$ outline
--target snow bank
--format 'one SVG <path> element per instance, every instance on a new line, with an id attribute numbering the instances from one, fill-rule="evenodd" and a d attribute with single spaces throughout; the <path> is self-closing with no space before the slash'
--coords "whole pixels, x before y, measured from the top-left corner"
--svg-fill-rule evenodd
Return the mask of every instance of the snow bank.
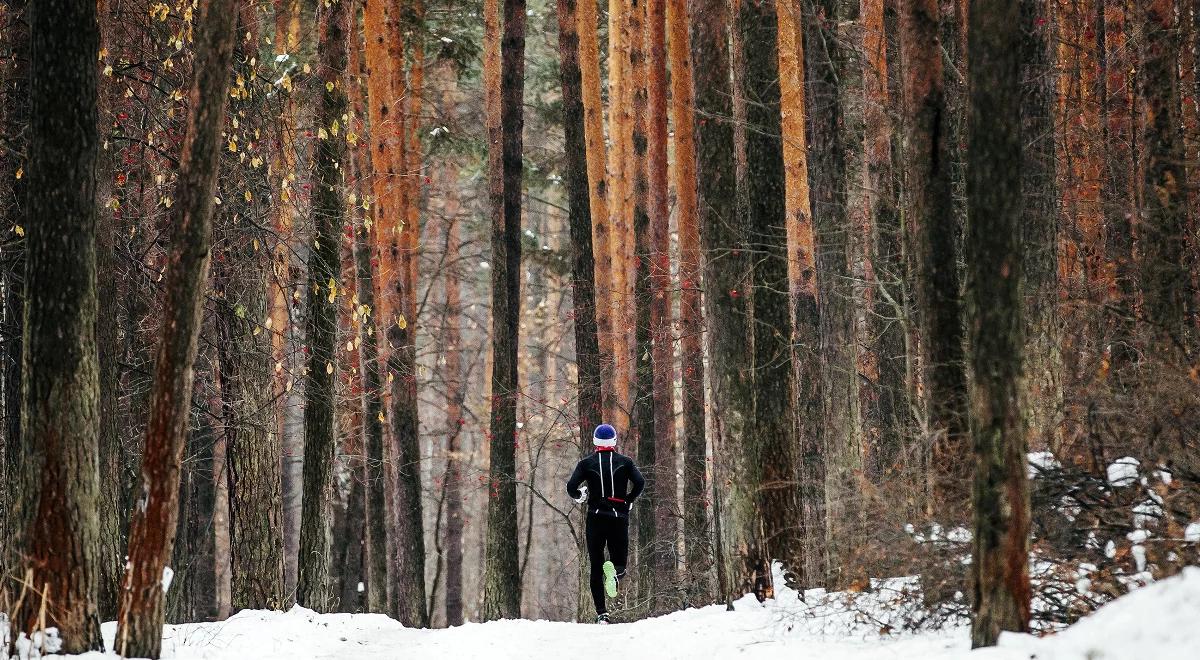
<path id="1" fill-rule="evenodd" d="M 777 599 L 760 605 L 750 596 L 737 601 L 733 613 L 720 606 L 688 610 L 633 623 L 602 626 L 558 622 L 515 620 L 466 625 L 448 630 L 413 630 L 381 615 L 318 614 L 298 606 L 287 612 L 244 611 L 223 622 L 167 626 L 164 643 L 165 657 L 180 660 L 350 660 L 487 658 L 497 660 L 557 657 L 587 660 L 638 657 L 660 660 L 710 658 L 860 660 L 876 659 L 967 660 L 1171 660 L 1198 657 L 1200 630 L 1194 623 L 1200 615 L 1200 568 L 1188 568 L 1183 574 L 1137 591 L 1106 606 L 1061 633 L 1039 639 L 1029 635 L 1003 635 L 999 647 L 971 652 L 967 627 L 931 632 L 880 635 L 889 615 L 889 592 L 911 587 L 910 579 L 876 581 L 872 593 L 855 596 L 810 590 L 802 603 L 795 592 L 784 588 Z M 111 623 L 104 626 L 106 641 L 111 642 L 116 627 Z M 94 652 L 81 657 L 97 660 L 114 656 Z M 838 604 L 855 601 L 852 610 Z"/>

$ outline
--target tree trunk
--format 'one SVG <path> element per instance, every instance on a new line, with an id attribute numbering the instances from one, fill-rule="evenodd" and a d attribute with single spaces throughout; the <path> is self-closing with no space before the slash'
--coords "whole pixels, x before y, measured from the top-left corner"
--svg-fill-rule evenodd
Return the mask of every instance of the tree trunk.
<path id="1" fill-rule="evenodd" d="M 420 210 L 421 150 L 416 130 L 419 125 L 424 56 L 420 38 L 413 38 L 411 44 L 411 67 L 406 81 L 396 83 L 396 89 L 403 89 L 408 104 L 401 129 L 403 148 L 399 156 L 393 154 L 393 168 L 401 170 L 400 203 L 395 207 L 404 214 L 395 238 L 395 273 L 391 288 L 381 291 L 382 297 L 392 297 L 398 315 L 387 325 L 387 378 L 391 388 L 390 414 L 392 451 L 390 466 L 394 474 L 395 490 L 392 575 L 390 600 L 393 615 L 408 627 L 428 627 L 424 565 L 425 553 L 422 512 L 416 353 L 417 315 L 417 277 Z M 420 29 L 422 7 L 418 2 L 404 12 L 405 28 Z"/>
<path id="2" fill-rule="evenodd" d="M 164 600 L 171 578 L 164 572 L 172 555 L 179 514 L 180 471 L 189 428 L 193 374 L 210 259 L 211 227 L 229 79 L 232 62 L 237 11 L 233 0 L 224 0 L 201 7 L 194 78 L 190 92 L 191 106 L 176 192 L 178 212 L 173 221 L 172 251 L 167 266 L 164 310 L 155 365 L 154 385 L 142 463 L 142 491 L 131 521 L 127 568 L 121 595 L 115 649 L 123 656 L 158 658 L 161 653 Z"/>
<path id="3" fill-rule="evenodd" d="M 973 1 L 970 18 L 969 77 L 970 101 L 967 194 L 970 221 L 965 242 L 968 268 L 967 304 L 971 314 L 971 356 L 974 378 L 971 396 L 971 430 L 975 450 L 973 588 L 972 647 L 994 646 L 1001 631 L 1028 632 L 1031 595 L 1028 570 L 1030 499 L 1026 475 L 1026 425 L 1020 405 L 1023 338 L 1022 303 L 1022 163 L 1021 89 L 1022 27 L 1017 3 L 994 0 Z"/>
<path id="4" fill-rule="evenodd" d="M 592 248 L 592 213 L 590 203 L 588 172 L 589 159 L 583 83 L 579 57 L 582 40 L 577 31 L 576 0 L 558 0 L 559 48 L 561 82 L 562 86 L 570 234 L 572 246 L 572 288 L 578 381 L 578 438 L 582 447 L 589 446 L 594 427 L 600 422 L 602 413 L 601 376 L 601 362 L 597 335 L 594 254 Z M 583 0 L 584 4 L 592 4 L 593 0 Z"/>
<path id="5" fill-rule="evenodd" d="M 613 366 L 612 333 L 613 319 L 610 312 L 613 261 L 610 244 L 612 231 L 609 215 L 609 194 L 603 110 L 601 95 L 601 75 L 597 37 L 597 3 L 589 1 L 578 5 L 572 28 L 578 33 L 578 62 L 581 74 L 583 126 L 586 151 L 589 204 L 593 252 L 594 308 L 593 315 L 596 319 L 599 356 L 600 382 L 604 406 L 595 419 L 609 418 L 608 412 L 612 409 L 612 382 Z"/>
<path id="6" fill-rule="evenodd" d="M 631 60 L 633 41 L 630 25 L 632 14 L 630 0 L 609 0 L 609 138 L 613 148 L 609 151 L 610 194 L 609 199 L 611 268 L 610 306 L 606 313 L 598 316 L 612 318 L 610 339 L 613 379 L 606 403 L 605 418 L 618 428 L 630 429 L 632 378 L 634 364 L 632 360 L 633 333 L 628 321 L 632 316 L 630 271 L 633 252 L 632 213 L 632 90 L 634 77 Z"/>
<path id="7" fill-rule="evenodd" d="M 346 111 L 347 103 L 344 83 L 348 62 L 349 0 L 336 0 L 322 8 L 318 54 L 322 101 L 314 119 L 315 125 L 329 136 L 319 141 L 313 167 L 312 211 L 314 226 L 309 258 L 307 339 L 309 351 L 309 362 L 305 385 L 305 430 L 303 486 L 297 602 L 316 611 L 327 611 L 331 605 L 329 577 L 331 543 L 329 527 L 333 462 L 336 449 L 334 396 L 336 336 L 336 306 L 339 270 L 338 246 L 343 222 L 340 163 L 343 159 L 345 142 L 332 127 Z"/>
<path id="8" fill-rule="evenodd" d="M 1147 317 L 1159 327 L 1168 344 L 1193 348 L 1189 338 L 1197 333 L 1190 319 L 1190 275 L 1185 257 L 1187 216 L 1187 185 L 1184 144 L 1181 128 L 1180 83 L 1178 69 L 1179 38 L 1176 32 L 1174 3 L 1170 0 L 1154 0 L 1143 7 L 1143 38 L 1140 89 L 1145 125 L 1145 160 L 1141 194 L 1145 204 L 1139 236 L 1141 244 L 1141 291 Z"/>
<path id="9" fill-rule="evenodd" d="M 679 265 L 682 405 L 685 454 L 683 472 L 684 483 L 682 508 L 687 578 L 684 583 L 687 604 L 704 605 L 711 603 L 714 596 L 712 574 L 713 558 L 708 519 L 710 508 L 708 493 L 708 471 L 704 353 L 703 346 L 704 321 L 701 296 L 702 287 L 695 124 L 695 94 L 689 33 L 690 11 L 686 0 L 668 0 L 667 17 L 671 74 L 671 119 L 673 131 L 675 164 L 673 173 L 676 201 L 679 242 Z"/>
<path id="10" fill-rule="evenodd" d="M 516 412 L 519 387 L 517 360 L 519 342 L 521 273 L 521 195 L 525 24 L 525 0 L 503 0 L 503 17 L 499 16 L 498 0 L 486 0 L 485 15 L 485 84 L 488 97 L 487 102 L 489 192 L 492 223 L 492 319 L 493 361 L 491 391 L 489 484 L 483 612 L 484 620 L 520 617 L 521 594 L 517 531 L 515 443 L 517 439 Z"/>
<path id="11" fill-rule="evenodd" d="M 901 23 L 901 54 L 904 70 L 904 125 L 908 135 L 905 157 L 907 197 L 904 201 L 905 216 L 909 218 L 911 254 L 915 263 L 917 312 L 921 338 L 926 413 L 933 444 L 931 466 L 934 495 L 940 514 L 952 520 L 962 517 L 966 511 L 969 468 L 961 457 L 967 455 L 966 432 L 966 377 L 963 351 L 956 241 L 957 225 L 952 197 L 951 146 L 942 124 L 950 110 L 945 91 L 942 45 L 938 33 L 939 8 L 936 0 L 912 0 L 905 5 Z"/>
<path id="12" fill-rule="evenodd" d="M 822 384 L 819 370 L 820 330 L 815 244 L 811 207 L 806 129 L 805 72 L 801 5 L 797 2 L 782 2 L 777 5 L 778 43 L 778 63 L 780 82 L 781 131 L 785 170 L 785 199 L 789 308 L 792 333 L 791 340 L 792 397 L 796 407 L 789 422 L 795 426 L 801 454 L 797 472 L 802 509 L 798 537 L 803 547 L 803 559 L 787 568 L 802 573 L 811 581 L 824 572 L 819 550 L 825 543 L 813 534 L 823 535 L 824 449 L 822 443 Z"/>
<path id="13" fill-rule="evenodd" d="M 741 518 L 753 505 L 753 490 L 741 478 L 743 466 L 738 450 L 746 428 L 751 392 L 748 342 L 747 267 L 744 226 L 734 207 L 736 193 L 732 93 L 729 53 L 730 6 L 722 0 L 696 0 L 691 49 L 694 63 L 699 206 L 701 243 L 706 257 L 703 265 L 707 308 L 709 354 L 711 358 L 710 382 L 713 395 L 713 415 L 714 493 L 728 493 L 719 498 L 714 497 L 714 537 L 720 547 L 716 549 L 719 596 L 729 601 L 741 595 L 741 571 L 732 552 L 742 549 L 734 535 Z"/>
<path id="14" fill-rule="evenodd" d="M 449 264 L 444 275 L 446 318 L 442 338 L 444 344 L 446 391 L 446 466 L 445 471 L 446 529 L 444 542 L 446 553 L 445 619 L 448 626 L 462 625 L 464 621 L 463 582 L 463 536 L 464 520 L 463 467 L 466 462 L 462 439 L 464 421 L 464 403 L 466 388 L 462 372 L 462 353 L 460 285 L 457 264 L 460 253 L 458 222 L 458 199 L 454 196 L 448 200 L 444 210 L 447 233 L 445 263 Z M 446 188 L 453 196 L 458 173 L 457 166 L 448 161 L 443 173 Z M 453 113 L 457 83 L 452 79 L 446 95 L 445 112 Z"/>
<path id="15" fill-rule="evenodd" d="M 1022 92 L 1021 114 L 1023 141 L 1021 173 L 1023 202 L 1021 236 L 1024 259 L 1024 311 L 1026 344 L 1027 378 L 1022 389 L 1023 408 L 1028 414 L 1032 442 L 1038 447 L 1057 448 L 1058 420 L 1062 407 L 1060 335 L 1058 313 L 1058 201 L 1053 113 L 1055 90 L 1048 3 L 1044 0 L 1021 0 L 1022 44 L 1021 78 Z"/>
<path id="16" fill-rule="evenodd" d="M 22 436 L 16 464 L 10 467 L 20 484 L 11 528 L 25 531 L 15 543 L 27 588 L 33 590 L 12 618 L 17 631 L 31 634 L 38 625 L 39 607 L 47 606 L 47 626 L 57 626 L 64 641 L 63 652 L 74 653 L 101 648 L 96 602 L 99 554 L 98 396 L 97 351 L 94 332 L 97 311 L 95 258 L 97 127 L 95 56 L 99 47 L 95 4 L 48 0 L 29 4 L 30 48 L 30 113 L 28 163 L 28 204 L 26 250 Z"/>

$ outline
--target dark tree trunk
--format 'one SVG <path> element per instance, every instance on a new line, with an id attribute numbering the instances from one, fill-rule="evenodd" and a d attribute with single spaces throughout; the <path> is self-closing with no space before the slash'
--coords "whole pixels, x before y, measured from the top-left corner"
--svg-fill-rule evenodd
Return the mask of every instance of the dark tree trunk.
<path id="1" fill-rule="evenodd" d="M 308 318 L 306 331 L 309 353 L 309 362 L 305 385 L 305 430 L 302 504 L 297 599 L 301 605 L 319 611 L 329 610 L 332 597 L 329 580 L 331 555 L 330 514 L 333 465 L 336 451 L 334 394 L 337 321 L 336 307 L 339 271 L 339 244 L 343 217 L 340 164 L 345 150 L 345 141 L 332 137 L 319 142 L 313 164 L 313 196 L 312 211 L 314 227 L 308 267 Z M 314 119 L 316 127 L 328 127 L 339 121 L 348 108 L 344 82 L 348 64 L 349 34 L 349 0 L 339 0 L 321 8 L 320 40 L 318 45 L 321 103 Z"/>
<path id="2" fill-rule="evenodd" d="M 11 245 L 1 261 L 3 293 L 0 299 L 3 316 L 0 324 L 0 375 L 3 385 L 0 402 L 3 406 L 3 427 L 0 431 L 0 489 L 0 528 L 17 529 L 18 522 L 14 508 L 20 497 L 16 468 L 21 452 L 21 430 L 23 299 L 25 260 L 25 244 L 14 228 Z M 27 166 L 26 154 L 28 139 L 25 129 L 29 122 L 29 33 L 27 4 L 25 0 L 15 0 L 9 4 L 0 29 L 0 47 L 11 53 L 0 81 L 0 135 L 4 135 L 8 154 L 0 163 L 0 226 L 9 227 L 26 226 L 26 177 L 15 176 Z M 17 534 L 4 534 L 0 541 L 0 578 L 13 577 L 19 564 L 14 553 Z M 11 583 L 0 587 L 0 595 L 12 590 Z"/>
<path id="3" fill-rule="evenodd" d="M 933 443 L 931 464 L 933 493 L 943 515 L 955 520 L 966 515 L 969 472 L 967 462 L 960 459 L 967 454 L 967 385 L 963 351 L 956 236 L 958 229 L 952 192 L 953 147 L 945 130 L 951 110 L 947 99 L 937 0 L 912 0 L 905 5 L 901 22 L 901 55 L 904 74 L 904 111 L 907 149 L 904 158 L 907 178 L 904 211 L 911 232 L 909 237 L 916 281 L 915 287 L 924 377 L 925 407 Z"/>
<path id="4" fill-rule="evenodd" d="M 558 0 L 559 49 L 561 82 L 562 86 L 570 234 L 572 246 L 572 289 L 578 387 L 579 438 L 581 447 L 588 447 L 595 427 L 601 419 L 600 359 L 596 322 L 594 261 L 582 90 L 582 77 L 579 61 L 579 37 L 576 24 L 576 0 Z"/>
<path id="5" fill-rule="evenodd" d="M 1197 331 L 1190 322 L 1190 275 L 1186 258 L 1187 184 L 1182 127 L 1178 65 L 1180 42 L 1175 23 L 1175 3 L 1171 0 L 1153 0 L 1140 9 L 1143 13 L 1143 45 L 1139 92 L 1145 119 L 1145 159 L 1142 195 L 1145 204 L 1139 234 L 1141 261 L 1141 288 L 1146 317 L 1171 341 L 1190 348 L 1188 337 Z"/>
<path id="6" fill-rule="evenodd" d="M 95 261 L 97 128 L 97 75 L 95 59 L 99 46 L 95 4 L 46 0 L 29 4 L 30 44 L 30 112 L 27 183 L 26 251 L 22 435 L 17 463 L 10 472 L 21 483 L 10 530 L 24 531 L 15 544 L 23 567 L 18 576 L 41 596 L 28 596 L 12 619 L 16 630 L 30 634 L 39 624 L 39 608 L 46 604 L 46 626 L 57 626 L 64 641 L 63 653 L 75 653 L 101 648 L 96 596 L 99 567 L 98 381 L 95 324 L 97 309 Z"/>
<path id="7" fill-rule="evenodd" d="M 363 478 L 363 461 L 355 456 L 361 452 L 357 451 L 349 459 L 351 484 L 344 505 L 340 507 L 335 536 L 338 541 L 334 551 L 338 582 L 338 611 L 344 613 L 355 613 L 363 611 L 364 600 L 357 589 L 360 583 L 365 584 L 365 513 L 366 495 Z"/>
<path id="8" fill-rule="evenodd" d="M 492 38 L 492 47 L 500 47 L 499 70 L 496 75 L 500 88 L 490 92 L 499 96 L 494 111 L 499 117 L 489 117 L 489 186 L 492 209 L 492 312 L 493 368 L 491 389 L 489 490 L 483 608 L 484 620 L 520 617 L 521 595 L 517 521 L 515 443 L 517 439 L 516 412 L 519 389 L 517 362 L 519 332 L 521 268 L 521 195 L 525 25 L 525 0 L 503 0 L 503 16 L 496 27 L 503 30 Z"/>
<path id="9" fill-rule="evenodd" d="M 135 507 L 131 523 L 127 570 L 122 590 L 115 647 L 122 656 L 159 658 L 164 620 L 164 569 L 172 555 L 179 513 L 180 471 L 189 428 L 193 372 L 210 256 L 211 224 L 229 76 L 233 52 L 236 12 L 233 0 L 225 0 L 205 5 L 199 14 L 195 76 L 190 93 L 191 107 L 181 161 L 171 252 L 167 266 L 165 297 L 150 412 L 142 463 L 142 495 Z"/>
<path id="10" fill-rule="evenodd" d="M 972 647 L 994 645 L 1001 631 L 1028 632 L 1031 596 L 1028 569 L 1030 518 L 1030 498 L 1026 476 L 1026 428 L 1020 404 L 1023 344 L 1022 283 L 1023 251 L 1021 232 L 1023 197 L 1021 95 L 1022 24 L 1018 4 L 1001 0 L 977 0 L 972 3 L 969 32 L 970 109 L 967 178 L 969 224 L 965 241 L 968 278 L 966 297 L 970 317 L 973 382 L 970 425 L 975 449 L 973 588 Z"/>
<path id="11" fill-rule="evenodd" d="M 731 551 L 739 546 L 736 540 L 742 514 L 753 505 L 753 492 L 740 477 L 743 466 L 738 454 L 751 406 L 750 359 L 747 338 L 748 325 L 747 264 L 744 224 L 736 212 L 736 174 L 729 50 L 730 9 L 724 0 L 696 0 L 692 38 L 696 100 L 696 127 L 701 245 L 705 255 L 704 271 L 709 353 L 711 360 L 710 380 L 713 396 L 713 450 L 715 462 L 713 489 L 715 493 L 729 492 L 713 501 L 719 595 L 723 600 L 741 596 L 742 571 Z"/>
<path id="12" fill-rule="evenodd" d="M 366 609 L 371 612 L 383 613 L 387 612 L 387 551 L 386 532 L 387 528 L 384 481 L 383 405 L 377 341 L 380 335 L 375 316 L 361 318 L 359 329 L 359 358 L 362 382 L 362 427 L 365 458 L 362 477 L 366 487 L 366 535 L 364 567 L 363 571 L 367 588 Z M 368 229 L 360 224 L 355 229 L 354 253 L 356 264 L 358 298 L 361 305 L 371 310 L 375 309 L 374 285 Z"/>
<path id="13" fill-rule="evenodd" d="M 737 22 L 746 48 L 744 74 L 739 84 L 746 101 L 746 159 L 748 168 L 743 196 L 747 201 L 747 248 L 752 253 L 751 330 L 748 337 L 752 347 L 752 408 L 739 459 L 748 469 L 745 475 L 754 494 L 754 514 L 742 520 L 745 547 L 741 562 L 740 591 L 753 591 L 761 598 L 773 595 L 769 563 L 776 558 L 793 567 L 802 554 L 802 527 L 794 522 L 802 514 L 796 495 L 797 451 L 792 401 L 791 330 L 787 249 L 784 164 L 781 135 L 779 71 L 776 51 L 778 22 L 774 3 L 743 3 Z"/>

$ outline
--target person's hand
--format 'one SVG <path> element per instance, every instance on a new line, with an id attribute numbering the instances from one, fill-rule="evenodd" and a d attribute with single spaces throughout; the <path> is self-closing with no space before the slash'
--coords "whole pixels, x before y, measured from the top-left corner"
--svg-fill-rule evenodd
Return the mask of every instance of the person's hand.
<path id="1" fill-rule="evenodd" d="M 579 498 L 575 499 L 576 504 L 582 504 L 586 502 L 588 498 L 588 489 L 587 485 L 580 486 L 580 492 L 581 494 Z"/>

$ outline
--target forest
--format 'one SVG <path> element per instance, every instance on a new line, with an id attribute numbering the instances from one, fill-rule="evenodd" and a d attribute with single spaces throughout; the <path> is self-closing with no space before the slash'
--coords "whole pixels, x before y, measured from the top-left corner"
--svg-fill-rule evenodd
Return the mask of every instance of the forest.
<path id="1" fill-rule="evenodd" d="M 1060 632 L 1142 589 L 1193 589 L 1180 615 L 1199 616 L 1200 514 L 1200 1 L 1142 0 L 1 0 L 0 38 L 0 658 L 106 651 L 124 657 L 187 657 L 187 626 L 256 617 L 382 614 L 412 631 L 518 619 L 643 625 L 631 652 L 645 653 L 690 620 L 712 635 L 765 607 L 761 625 L 834 611 L 881 638 L 954 630 L 960 652 Z M 597 510 L 563 491 L 577 463 L 605 459 L 599 424 L 616 428 L 616 453 L 637 462 L 646 490 L 611 510 L 627 517 L 628 568 L 618 559 L 607 613 L 590 549 Z M 383 657 L 454 657 L 468 647 L 394 644 Z M 277 648 L 227 657 L 357 657 Z M 458 634 L 521 638 L 524 628 L 466 627 Z M 535 636 L 531 653 L 561 651 L 565 642 Z M 465 643 L 466 637 L 411 637 L 413 644 Z M 703 645 L 680 657 L 725 657 Z"/>

